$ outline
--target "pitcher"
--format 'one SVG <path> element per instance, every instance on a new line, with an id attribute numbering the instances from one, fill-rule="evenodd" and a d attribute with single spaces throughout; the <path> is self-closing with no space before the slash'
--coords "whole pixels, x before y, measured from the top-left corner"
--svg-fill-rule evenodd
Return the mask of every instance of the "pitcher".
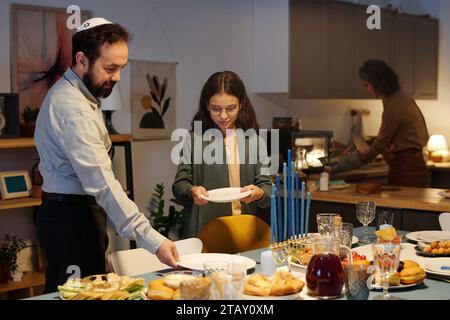
<path id="1" fill-rule="evenodd" d="M 345 281 L 345 273 L 339 257 L 344 252 L 350 262 L 351 262 L 351 250 L 347 247 L 341 245 L 340 239 L 327 235 L 318 235 L 312 239 L 313 245 L 313 255 L 307 269 L 306 276 L 306 282 L 308 290 L 308 294 L 315 297 L 326 299 L 339 297 L 342 293 L 342 291 Z"/>

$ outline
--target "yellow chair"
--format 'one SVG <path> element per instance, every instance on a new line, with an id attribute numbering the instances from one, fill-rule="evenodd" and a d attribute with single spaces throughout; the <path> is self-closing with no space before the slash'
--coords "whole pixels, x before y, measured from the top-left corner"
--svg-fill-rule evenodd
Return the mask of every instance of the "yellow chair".
<path id="1" fill-rule="evenodd" d="M 270 238 L 270 227 L 261 219 L 253 215 L 243 214 L 245 215 L 227 216 L 220 217 L 211 221 L 204 226 L 199 233 L 198 238 L 203 242 L 203 248 L 202 252 L 227 253 L 231 254 L 267 247 L 269 246 Z"/>

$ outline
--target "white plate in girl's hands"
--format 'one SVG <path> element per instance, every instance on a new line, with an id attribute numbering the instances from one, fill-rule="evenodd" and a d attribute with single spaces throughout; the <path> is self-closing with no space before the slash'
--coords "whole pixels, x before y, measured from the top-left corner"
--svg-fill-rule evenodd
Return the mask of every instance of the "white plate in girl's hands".
<path id="1" fill-rule="evenodd" d="M 231 187 L 229 188 L 222 188 L 210 190 L 208 192 L 208 196 L 206 196 L 202 194 L 200 197 L 205 200 L 218 203 L 227 203 L 240 200 L 250 195 L 251 191 L 249 190 L 245 192 L 240 192 L 241 188 L 239 187 Z"/>

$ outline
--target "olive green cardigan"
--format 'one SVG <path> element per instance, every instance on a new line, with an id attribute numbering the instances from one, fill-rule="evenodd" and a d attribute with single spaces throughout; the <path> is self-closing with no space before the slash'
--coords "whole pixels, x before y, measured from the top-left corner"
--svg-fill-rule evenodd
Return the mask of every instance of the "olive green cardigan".
<path id="1" fill-rule="evenodd" d="M 187 137 L 185 141 L 191 140 L 191 148 L 185 146 L 184 152 L 187 149 L 191 160 L 191 164 L 179 164 L 174 182 L 172 186 L 172 190 L 175 197 L 184 207 L 185 219 L 183 233 L 183 237 L 196 237 L 204 225 L 215 218 L 232 214 L 232 210 L 231 203 L 218 203 L 208 202 L 208 204 L 203 206 L 196 206 L 190 194 L 190 189 L 194 186 L 203 186 L 206 190 L 210 190 L 218 188 L 230 187 L 228 167 L 224 158 L 223 164 L 206 164 L 204 160 L 199 164 L 194 164 L 193 160 L 195 151 L 193 139 L 194 134 L 190 132 L 190 137 Z M 257 215 L 262 213 L 262 209 L 269 207 L 270 203 L 271 187 L 272 181 L 270 176 L 261 174 L 261 161 L 256 161 L 256 164 L 249 164 L 249 145 L 256 142 L 262 148 L 263 152 L 258 156 L 258 160 L 267 157 L 267 150 L 264 140 L 256 135 L 238 138 L 238 148 L 240 159 L 245 153 L 245 164 L 240 164 L 240 179 L 241 187 L 252 184 L 256 185 L 264 191 L 264 196 L 259 200 L 249 204 L 241 203 L 242 214 L 253 214 Z M 217 142 L 213 141 L 202 141 L 202 154 L 206 147 Z M 225 159 L 226 157 L 224 141 L 222 137 L 223 153 Z M 245 139 L 245 150 L 242 150 L 242 139 Z"/>

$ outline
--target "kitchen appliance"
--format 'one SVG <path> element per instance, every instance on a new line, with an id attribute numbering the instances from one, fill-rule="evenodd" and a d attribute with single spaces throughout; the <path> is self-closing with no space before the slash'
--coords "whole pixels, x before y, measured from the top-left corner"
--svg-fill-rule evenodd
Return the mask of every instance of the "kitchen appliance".
<path id="1" fill-rule="evenodd" d="M 280 143 L 279 142 L 280 160 L 279 164 L 287 161 L 287 150 L 292 149 L 293 161 L 306 159 L 306 165 L 302 172 L 307 173 L 323 171 L 324 167 L 325 159 L 329 159 L 333 154 L 333 131 L 305 130 L 299 130 L 295 128 L 288 128 L 284 129 L 279 129 Z M 297 154 L 301 154 L 303 159 L 296 159 Z"/>

